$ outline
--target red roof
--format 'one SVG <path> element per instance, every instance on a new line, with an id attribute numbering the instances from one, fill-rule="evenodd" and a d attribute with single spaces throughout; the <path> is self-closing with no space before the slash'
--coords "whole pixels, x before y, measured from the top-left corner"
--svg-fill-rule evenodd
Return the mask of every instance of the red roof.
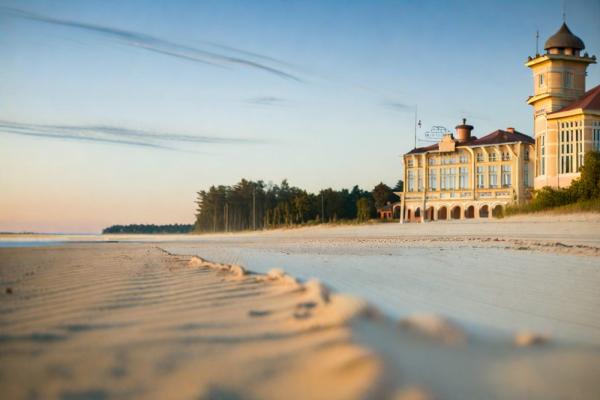
<path id="1" fill-rule="evenodd" d="M 536 143 L 533 138 L 525 134 L 515 131 L 497 130 L 481 138 L 471 137 L 470 141 L 463 143 L 456 143 L 456 148 L 465 147 L 473 147 L 477 146 L 501 144 L 506 143 L 523 142 L 532 144 Z M 406 154 L 415 154 L 438 150 L 438 144 L 434 144 L 426 147 L 415 148 Z"/>
<path id="2" fill-rule="evenodd" d="M 412 154 L 421 153 L 429 151 L 438 150 L 438 144 L 433 144 L 435 145 L 432 145 L 424 147 L 415 148 L 406 154 Z"/>
<path id="3" fill-rule="evenodd" d="M 599 85 L 588 91 L 577 100 L 566 106 L 548 115 L 550 115 L 561 112 L 566 111 L 577 109 L 590 110 L 600 110 L 600 85 Z"/>
<path id="4" fill-rule="evenodd" d="M 457 144 L 457 147 L 462 146 L 466 146 L 471 147 L 475 146 L 488 145 L 516 142 L 524 142 L 534 144 L 535 142 L 533 138 L 525 134 L 521 133 L 517 131 L 511 131 L 497 130 L 479 139 L 472 140 L 466 143 Z"/>

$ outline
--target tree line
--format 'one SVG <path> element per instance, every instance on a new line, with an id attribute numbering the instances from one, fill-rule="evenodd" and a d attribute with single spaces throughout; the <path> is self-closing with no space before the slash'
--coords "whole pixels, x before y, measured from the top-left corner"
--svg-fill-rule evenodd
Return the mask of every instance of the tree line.
<path id="1" fill-rule="evenodd" d="M 144 224 L 130 224 L 128 225 L 114 225 L 103 229 L 102 233 L 105 234 L 165 234 L 188 233 L 193 232 L 194 224 L 170 224 L 166 225 Z"/>
<path id="2" fill-rule="evenodd" d="M 196 220 L 194 230 L 198 232 L 217 232 L 262 229 L 270 229 L 279 227 L 348 220 L 365 221 L 376 216 L 376 210 L 387 203 L 400 200 L 393 192 L 402 191 L 403 184 L 400 180 L 393 189 L 383 183 L 375 186 L 372 191 L 367 191 L 355 186 L 351 189 L 335 190 L 331 188 L 321 190 L 317 193 L 311 193 L 298 187 L 291 186 L 286 179 L 279 184 L 266 184 L 263 180 L 253 181 L 244 179 L 232 186 L 212 186 L 207 190 L 203 190 L 197 193 L 197 201 Z"/>

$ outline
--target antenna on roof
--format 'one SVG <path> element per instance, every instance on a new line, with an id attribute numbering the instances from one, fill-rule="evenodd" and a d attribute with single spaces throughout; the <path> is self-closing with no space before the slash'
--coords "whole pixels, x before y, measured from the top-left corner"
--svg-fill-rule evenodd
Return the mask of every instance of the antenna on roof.
<path id="1" fill-rule="evenodd" d="M 539 30 L 536 30 L 536 53 L 535 51 L 536 57 L 539 53 Z"/>
<path id="2" fill-rule="evenodd" d="M 566 1 L 564 0 L 562 2 L 562 15 L 563 23 L 566 23 Z"/>

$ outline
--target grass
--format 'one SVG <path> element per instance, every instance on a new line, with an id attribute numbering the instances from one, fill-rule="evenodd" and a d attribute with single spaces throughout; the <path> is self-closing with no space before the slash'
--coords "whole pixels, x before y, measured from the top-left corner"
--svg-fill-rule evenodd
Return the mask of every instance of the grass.
<path id="1" fill-rule="evenodd" d="M 541 207 L 533 202 L 520 205 L 508 206 L 504 212 L 504 216 L 510 216 L 515 215 L 536 213 L 557 214 L 566 214 L 584 212 L 596 212 L 600 213 L 600 199 L 596 198 L 597 199 L 580 200 L 576 202 L 568 204 L 552 207 Z"/>

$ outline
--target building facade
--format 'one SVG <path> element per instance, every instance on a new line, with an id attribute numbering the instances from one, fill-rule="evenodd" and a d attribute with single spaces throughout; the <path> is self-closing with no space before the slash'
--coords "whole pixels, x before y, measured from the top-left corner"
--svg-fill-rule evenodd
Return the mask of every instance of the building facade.
<path id="1" fill-rule="evenodd" d="M 400 221 L 429 221 L 441 219 L 488 218 L 499 213 L 507 204 L 524 202 L 531 198 L 532 190 L 544 187 L 567 187 L 579 174 L 586 152 L 593 150 L 600 151 L 600 85 L 586 92 L 586 72 L 588 65 L 596 63 L 596 57 L 581 52 L 586 48 L 583 41 L 572 33 L 564 23 L 559 30 L 545 42 L 544 54 L 529 58 L 525 65 L 533 71 L 534 91 L 527 101 L 533 108 L 534 138 L 509 128 L 493 132 L 479 139 L 471 136 L 472 126 L 465 121 L 456 127 L 456 136 L 447 133 L 438 144 L 427 147 L 416 148 L 403 156 L 405 186 L 401 198 L 402 203 Z"/>
<path id="2" fill-rule="evenodd" d="M 526 102 L 533 107 L 534 119 L 534 135 L 536 143 L 535 156 L 536 160 L 534 186 L 537 189 L 547 186 L 555 187 L 567 187 L 579 174 L 579 169 L 583 164 L 584 155 L 587 151 L 600 149 L 600 85 L 586 92 L 586 72 L 588 65 L 596 63 L 596 57 L 582 52 L 585 47 L 583 41 L 572 33 L 565 23 L 559 30 L 545 42 L 545 54 L 530 57 L 525 65 L 531 69 L 534 83 L 533 94 Z"/>
<path id="3" fill-rule="evenodd" d="M 535 148 L 533 138 L 512 129 L 498 130 L 478 139 L 470 134 L 474 127 L 464 122 L 456 127 L 456 137 L 448 132 L 439 143 L 426 147 L 417 148 L 404 155 L 404 191 L 402 195 L 402 205 L 401 222 L 416 222 L 440 220 L 474 218 L 490 218 L 510 203 L 523 201 L 530 198 L 533 184 L 534 163 L 532 158 Z"/>

